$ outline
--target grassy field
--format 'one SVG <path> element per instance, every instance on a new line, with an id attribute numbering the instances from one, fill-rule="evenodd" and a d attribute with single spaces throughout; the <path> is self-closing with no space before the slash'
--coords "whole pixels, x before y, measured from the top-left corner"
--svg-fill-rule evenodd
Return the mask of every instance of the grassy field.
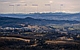
<path id="1" fill-rule="evenodd" d="M 33 45 L 26 42 L 27 39 L 23 40 L 22 38 L 8 37 L 0 37 L 0 50 L 63 50 L 61 49 L 66 50 L 80 50 L 80 43 L 78 42 L 73 42 L 59 41 L 54 40 L 56 41 L 46 41 L 43 43 L 39 42 L 41 43 L 35 43 L 38 45 L 34 46 L 30 46 Z"/>

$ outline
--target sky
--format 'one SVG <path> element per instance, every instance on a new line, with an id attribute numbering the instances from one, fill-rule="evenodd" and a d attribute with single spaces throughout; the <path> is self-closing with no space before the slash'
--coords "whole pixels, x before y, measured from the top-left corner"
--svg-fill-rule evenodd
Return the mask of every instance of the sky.
<path id="1" fill-rule="evenodd" d="M 28 13 L 41 12 L 69 12 L 73 13 L 76 12 L 80 12 L 80 0 L 0 0 L 0 13 Z M 13 5 L 14 5 L 14 6 L 13 7 Z"/>

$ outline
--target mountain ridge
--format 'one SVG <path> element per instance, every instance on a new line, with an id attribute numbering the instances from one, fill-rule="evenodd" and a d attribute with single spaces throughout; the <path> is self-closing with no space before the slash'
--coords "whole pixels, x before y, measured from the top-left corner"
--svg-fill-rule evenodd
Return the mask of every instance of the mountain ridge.
<path id="1" fill-rule="evenodd" d="M 74 21 L 72 20 L 80 21 L 79 18 L 80 20 L 80 13 L 31 13 L 29 14 L 0 14 L 1 17 L 6 17 L 19 18 L 23 18 L 30 17 L 36 19 L 42 19 L 55 20 L 69 20 Z"/>
<path id="2" fill-rule="evenodd" d="M 63 24 L 67 23 L 71 24 L 80 23 L 80 21 L 75 21 L 63 20 L 52 20 L 40 19 L 35 19 L 30 17 L 24 18 L 17 18 L 5 17 L 0 17 L 0 26 L 5 27 L 21 27 L 20 24 L 22 24 L 29 25 L 27 24 L 34 25 L 46 25 L 44 26 L 51 24 Z"/>

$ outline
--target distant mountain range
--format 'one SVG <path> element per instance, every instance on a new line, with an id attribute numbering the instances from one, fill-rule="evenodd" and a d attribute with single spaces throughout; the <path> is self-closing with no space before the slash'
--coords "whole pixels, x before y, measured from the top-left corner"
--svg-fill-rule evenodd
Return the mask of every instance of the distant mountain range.
<path id="1" fill-rule="evenodd" d="M 24 18 L 17 18 L 5 17 L 0 17 L 0 26 L 5 27 L 24 27 L 20 24 L 31 25 L 43 25 L 56 24 L 63 24 L 67 23 L 72 24 L 80 23 L 80 21 L 75 21 L 63 20 L 52 20 L 40 19 L 35 19 L 30 17 Z"/>
<path id="2" fill-rule="evenodd" d="M 36 19 L 42 19 L 55 20 L 67 20 L 74 21 L 72 20 L 80 21 L 80 13 L 63 13 L 60 12 L 56 13 L 36 13 L 24 14 L 0 14 L 1 17 L 6 17 L 19 18 L 23 18 L 30 17 Z"/>

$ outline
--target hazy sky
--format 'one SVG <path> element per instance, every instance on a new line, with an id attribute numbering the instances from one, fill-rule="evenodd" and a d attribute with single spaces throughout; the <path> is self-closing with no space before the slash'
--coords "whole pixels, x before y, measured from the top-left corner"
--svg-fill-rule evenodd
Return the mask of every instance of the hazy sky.
<path id="1" fill-rule="evenodd" d="M 0 0 L 0 13 L 12 13 L 13 11 L 13 6 L 8 6 L 10 5 L 14 5 L 14 13 L 24 13 L 37 12 L 51 12 L 49 11 L 54 12 L 61 12 L 59 11 L 66 12 L 80 12 L 80 0 Z M 32 4 L 36 4 L 39 6 L 32 6 Z M 44 5 L 47 4 L 51 4 L 47 6 Z M 27 6 L 24 5 L 27 4 Z M 60 5 L 63 4 L 62 6 Z M 17 5 L 18 5 L 18 6 L 17 7 Z"/>

